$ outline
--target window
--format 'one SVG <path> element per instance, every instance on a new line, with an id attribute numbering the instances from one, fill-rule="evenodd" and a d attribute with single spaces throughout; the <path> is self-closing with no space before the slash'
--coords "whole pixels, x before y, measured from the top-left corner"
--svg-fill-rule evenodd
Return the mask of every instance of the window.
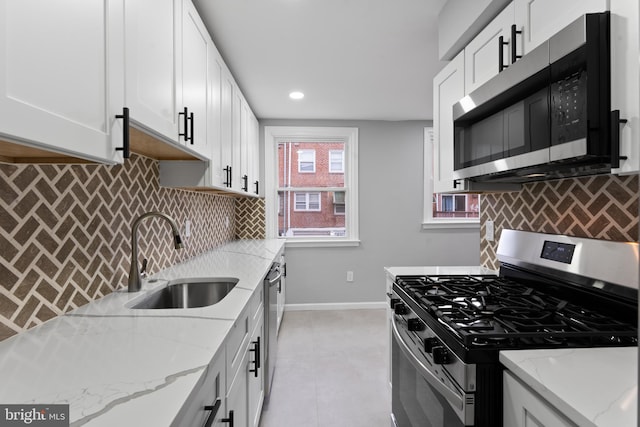
<path id="1" fill-rule="evenodd" d="M 315 173 L 315 149 L 302 149 L 297 151 L 298 159 L 298 173 Z"/>
<path id="2" fill-rule="evenodd" d="M 294 192 L 295 206 L 295 211 L 321 211 L 320 192 Z"/>
<path id="3" fill-rule="evenodd" d="M 265 177 L 265 190 L 267 237 L 287 238 L 287 245 L 315 246 L 320 245 L 358 245 L 357 151 L 358 133 L 357 128 L 287 127 L 265 127 L 265 170 L 275 172 Z"/>
<path id="4" fill-rule="evenodd" d="M 425 198 L 423 228 L 450 228 L 479 227 L 479 216 L 480 196 L 477 194 L 459 194 L 433 193 L 433 163 L 435 160 L 433 133 L 433 128 L 425 128 L 424 139 L 424 174 Z"/>
<path id="5" fill-rule="evenodd" d="M 329 150 L 329 173 L 344 173 L 344 150 Z"/>

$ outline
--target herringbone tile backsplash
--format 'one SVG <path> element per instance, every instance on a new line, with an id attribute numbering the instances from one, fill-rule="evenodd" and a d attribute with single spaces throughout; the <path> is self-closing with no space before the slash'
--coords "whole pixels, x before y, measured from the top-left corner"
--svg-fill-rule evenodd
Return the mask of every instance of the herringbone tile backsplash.
<path id="1" fill-rule="evenodd" d="M 603 175 L 525 184 L 520 192 L 510 193 L 483 194 L 481 198 L 481 264 L 490 268 L 498 269 L 498 262 L 496 257 L 497 245 L 502 228 L 602 239 L 614 241 L 638 241 L 638 176 L 625 176 Z M 496 240 L 489 242 L 484 239 L 487 220 L 494 220 Z"/>
<path id="2" fill-rule="evenodd" d="M 184 238 L 185 248 L 177 251 L 173 249 L 168 225 L 155 217 L 142 222 L 139 232 L 140 261 L 146 257 L 152 273 L 236 238 L 237 231 L 246 237 L 264 237 L 264 222 L 237 223 L 236 218 L 236 199 L 230 197 L 163 188 L 159 187 L 158 162 L 141 156 L 134 155 L 121 166 L 87 165 L 0 165 L 0 340 L 99 298 L 126 284 L 130 261 L 130 237 L 132 221 L 146 211 L 160 211 L 172 216 L 182 229 L 187 218 L 191 221 L 191 237 Z M 264 217 L 264 204 L 256 200 L 241 210 L 242 218 Z M 248 212 L 251 207 L 262 212 Z"/>

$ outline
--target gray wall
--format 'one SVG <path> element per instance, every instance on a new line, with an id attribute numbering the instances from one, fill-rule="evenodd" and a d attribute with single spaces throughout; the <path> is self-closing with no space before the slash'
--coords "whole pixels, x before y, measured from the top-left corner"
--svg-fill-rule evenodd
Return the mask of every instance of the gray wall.
<path id="1" fill-rule="evenodd" d="M 359 183 L 360 247 L 287 248 L 287 304 L 382 302 L 385 297 L 385 278 L 383 266 L 435 265 L 479 265 L 479 230 L 422 230 L 423 200 L 423 128 L 432 125 L 430 121 L 389 122 L 383 121 L 342 121 L 264 120 L 260 122 L 262 143 L 264 148 L 264 126 L 346 126 L 359 128 Z M 354 282 L 346 282 L 347 270 L 354 271 Z"/>

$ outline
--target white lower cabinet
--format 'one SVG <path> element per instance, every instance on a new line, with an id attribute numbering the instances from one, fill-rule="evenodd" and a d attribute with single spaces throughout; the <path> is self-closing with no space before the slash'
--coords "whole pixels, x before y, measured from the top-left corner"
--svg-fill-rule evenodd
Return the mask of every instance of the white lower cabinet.
<path id="1" fill-rule="evenodd" d="M 264 399 L 264 373 L 265 365 L 264 342 L 264 290 L 261 282 L 242 313 L 235 321 L 224 343 L 176 417 L 170 427 L 196 427 L 208 426 L 258 427 Z"/>
<path id="2" fill-rule="evenodd" d="M 261 306 L 258 314 L 257 321 L 251 339 L 249 348 L 248 371 L 247 369 L 248 381 L 247 397 L 248 411 L 248 427 L 258 427 L 264 399 L 264 368 L 266 370 L 264 354 L 264 312 Z"/>
<path id="3" fill-rule="evenodd" d="M 503 425 L 511 427 L 576 427 L 576 425 L 567 419 L 534 391 L 527 386 L 523 384 L 506 370 L 503 374 Z"/>
<path id="4" fill-rule="evenodd" d="M 225 360 L 224 348 L 213 360 L 210 364 L 207 370 L 170 427 L 194 427 L 219 425 L 225 414 L 225 393 L 226 391 Z"/>

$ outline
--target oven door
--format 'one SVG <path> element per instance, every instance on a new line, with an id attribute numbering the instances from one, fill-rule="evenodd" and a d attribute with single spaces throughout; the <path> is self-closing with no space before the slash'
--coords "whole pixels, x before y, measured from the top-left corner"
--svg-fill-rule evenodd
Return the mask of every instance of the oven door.
<path id="1" fill-rule="evenodd" d="M 413 356 L 410 349 L 403 341 L 395 322 L 392 323 L 392 422 L 395 427 L 460 427 L 473 425 L 473 403 L 473 396 L 468 400 L 469 395 L 457 390 L 453 390 L 441 382 L 435 375 L 430 372 L 423 362 Z"/>

